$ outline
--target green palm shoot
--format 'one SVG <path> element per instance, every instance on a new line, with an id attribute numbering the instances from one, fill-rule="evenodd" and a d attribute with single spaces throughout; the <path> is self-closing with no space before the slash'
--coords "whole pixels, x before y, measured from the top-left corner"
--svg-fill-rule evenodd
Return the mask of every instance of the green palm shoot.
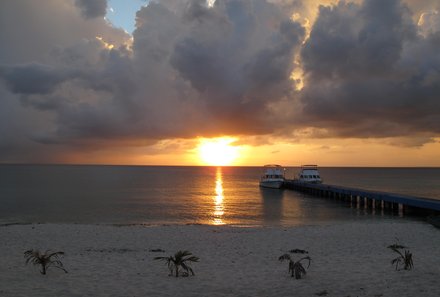
<path id="1" fill-rule="evenodd" d="M 398 257 L 394 258 L 391 262 L 392 265 L 395 265 L 395 270 L 399 270 L 399 267 L 403 266 L 404 271 L 405 270 L 411 270 L 413 267 L 412 253 L 408 250 L 405 246 L 397 244 L 394 244 L 387 247 L 394 251 L 394 252 L 398 254 Z"/>
<path id="2" fill-rule="evenodd" d="M 190 266 L 192 262 L 198 262 L 200 258 L 193 256 L 191 252 L 187 251 L 178 251 L 174 256 L 164 257 L 155 257 L 154 260 L 161 260 L 165 262 L 170 272 L 170 276 L 180 277 L 178 275 L 186 276 L 195 275 L 193 270 Z"/>
<path id="3" fill-rule="evenodd" d="M 306 275 L 306 269 L 301 262 L 307 260 L 308 262 L 307 268 L 309 268 L 310 267 L 311 259 L 309 256 L 303 257 L 296 261 L 288 254 L 284 254 L 278 258 L 280 262 L 286 261 L 285 260 L 289 262 L 289 269 L 288 271 L 291 275 L 291 277 L 295 277 L 295 279 L 301 279 L 303 275 Z"/>
<path id="4" fill-rule="evenodd" d="M 26 260 L 26 264 L 32 263 L 34 266 L 40 265 L 41 267 L 40 273 L 45 275 L 48 269 L 53 267 L 62 270 L 67 274 L 67 269 L 64 269 L 63 264 L 59 258 L 61 256 L 65 253 L 60 251 L 58 252 L 51 252 L 48 250 L 44 253 L 42 253 L 38 250 L 29 250 L 23 253 Z"/>

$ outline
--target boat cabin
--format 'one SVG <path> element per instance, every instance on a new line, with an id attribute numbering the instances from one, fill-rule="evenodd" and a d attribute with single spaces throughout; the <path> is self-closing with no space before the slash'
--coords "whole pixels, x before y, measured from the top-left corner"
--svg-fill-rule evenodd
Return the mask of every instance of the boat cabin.
<path id="1" fill-rule="evenodd" d="M 282 166 L 278 165 L 265 165 L 264 168 L 264 172 L 262 178 L 265 179 L 284 179 L 284 169 Z"/>
<path id="2" fill-rule="evenodd" d="M 322 183 L 322 179 L 319 173 L 317 165 L 302 165 L 300 171 L 298 175 L 298 180 L 303 182 L 316 183 Z"/>
<path id="3" fill-rule="evenodd" d="M 274 165 L 270 164 L 272 165 L 265 165 L 263 175 L 261 176 L 260 183 L 259 183 L 261 187 L 270 188 L 280 189 L 282 186 L 284 182 L 284 169 L 282 166 L 278 165 Z"/>

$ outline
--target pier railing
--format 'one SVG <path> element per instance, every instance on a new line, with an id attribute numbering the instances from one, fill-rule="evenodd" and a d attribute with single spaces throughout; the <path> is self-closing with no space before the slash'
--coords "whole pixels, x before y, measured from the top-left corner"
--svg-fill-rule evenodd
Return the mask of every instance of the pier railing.
<path id="1" fill-rule="evenodd" d="M 404 214 L 427 215 L 440 215 L 440 200 L 431 199 L 377 191 L 359 189 L 333 185 L 308 183 L 295 180 L 287 180 L 283 184 L 284 188 L 300 191 L 316 196 L 324 197 L 329 199 L 338 200 L 345 203 L 349 203 L 359 208 L 380 209 Z"/>

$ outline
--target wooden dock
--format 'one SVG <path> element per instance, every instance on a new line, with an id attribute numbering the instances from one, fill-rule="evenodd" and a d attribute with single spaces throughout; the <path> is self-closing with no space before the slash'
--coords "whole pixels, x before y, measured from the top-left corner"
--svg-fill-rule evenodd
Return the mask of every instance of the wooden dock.
<path id="1" fill-rule="evenodd" d="M 383 210 L 403 214 L 407 214 L 428 216 L 433 215 L 440 215 L 440 200 L 418 197 L 408 196 L 399 194 L 359 189 L 325 184 L 316 184 L 301 182 L 297 180 L 286 180 L 283 185 L 284 188 L 304 192 L 308 194 L 338 201 L 349 204 L 353 207 L 365 209 Z"/>

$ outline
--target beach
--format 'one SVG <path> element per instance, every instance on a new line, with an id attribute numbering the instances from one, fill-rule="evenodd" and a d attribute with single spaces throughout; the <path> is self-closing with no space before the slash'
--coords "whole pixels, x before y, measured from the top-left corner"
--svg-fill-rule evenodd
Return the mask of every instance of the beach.
<path id="1" fill-rule="evenodd" d="M 45 224 L 9 225 L 0 227 L 1 246 L 0 273 L 0 296 L 325 296 L 440 296 L 440 256 L 440 230 L 423 222 L 401 220 L 379 221 L 364 221 L 290 227 L 244 227 L 200 225 L 132 226 L 65 224 Z M 68 273 L 55 269 L 49 269 L 47 275 L 41 275 L 37 267 L 30 265 L 26 266 L 23 252 L 29 249 L 64 251 L 63 263 Z M 196 276 L 176 278 L 168 276 L 168 270 L 164 262 L 154 260 L 154 257 L 171 255 L 180 250 L 188 250 L 201 259 L 192 265 Z M 279 262 L 278 257 L 292 249 L 303 249 L 308 251 L 312 261 L 305 277 L 299 280 L 289 277 L 287 262 Z M 386 247 L 396 242 L 407 246 L 413 254 L 414 268 L 410 270 L 395 270 L 390 261 L 398 255 Z M 153 252 L 159 248 L 166 252 Z"/>

